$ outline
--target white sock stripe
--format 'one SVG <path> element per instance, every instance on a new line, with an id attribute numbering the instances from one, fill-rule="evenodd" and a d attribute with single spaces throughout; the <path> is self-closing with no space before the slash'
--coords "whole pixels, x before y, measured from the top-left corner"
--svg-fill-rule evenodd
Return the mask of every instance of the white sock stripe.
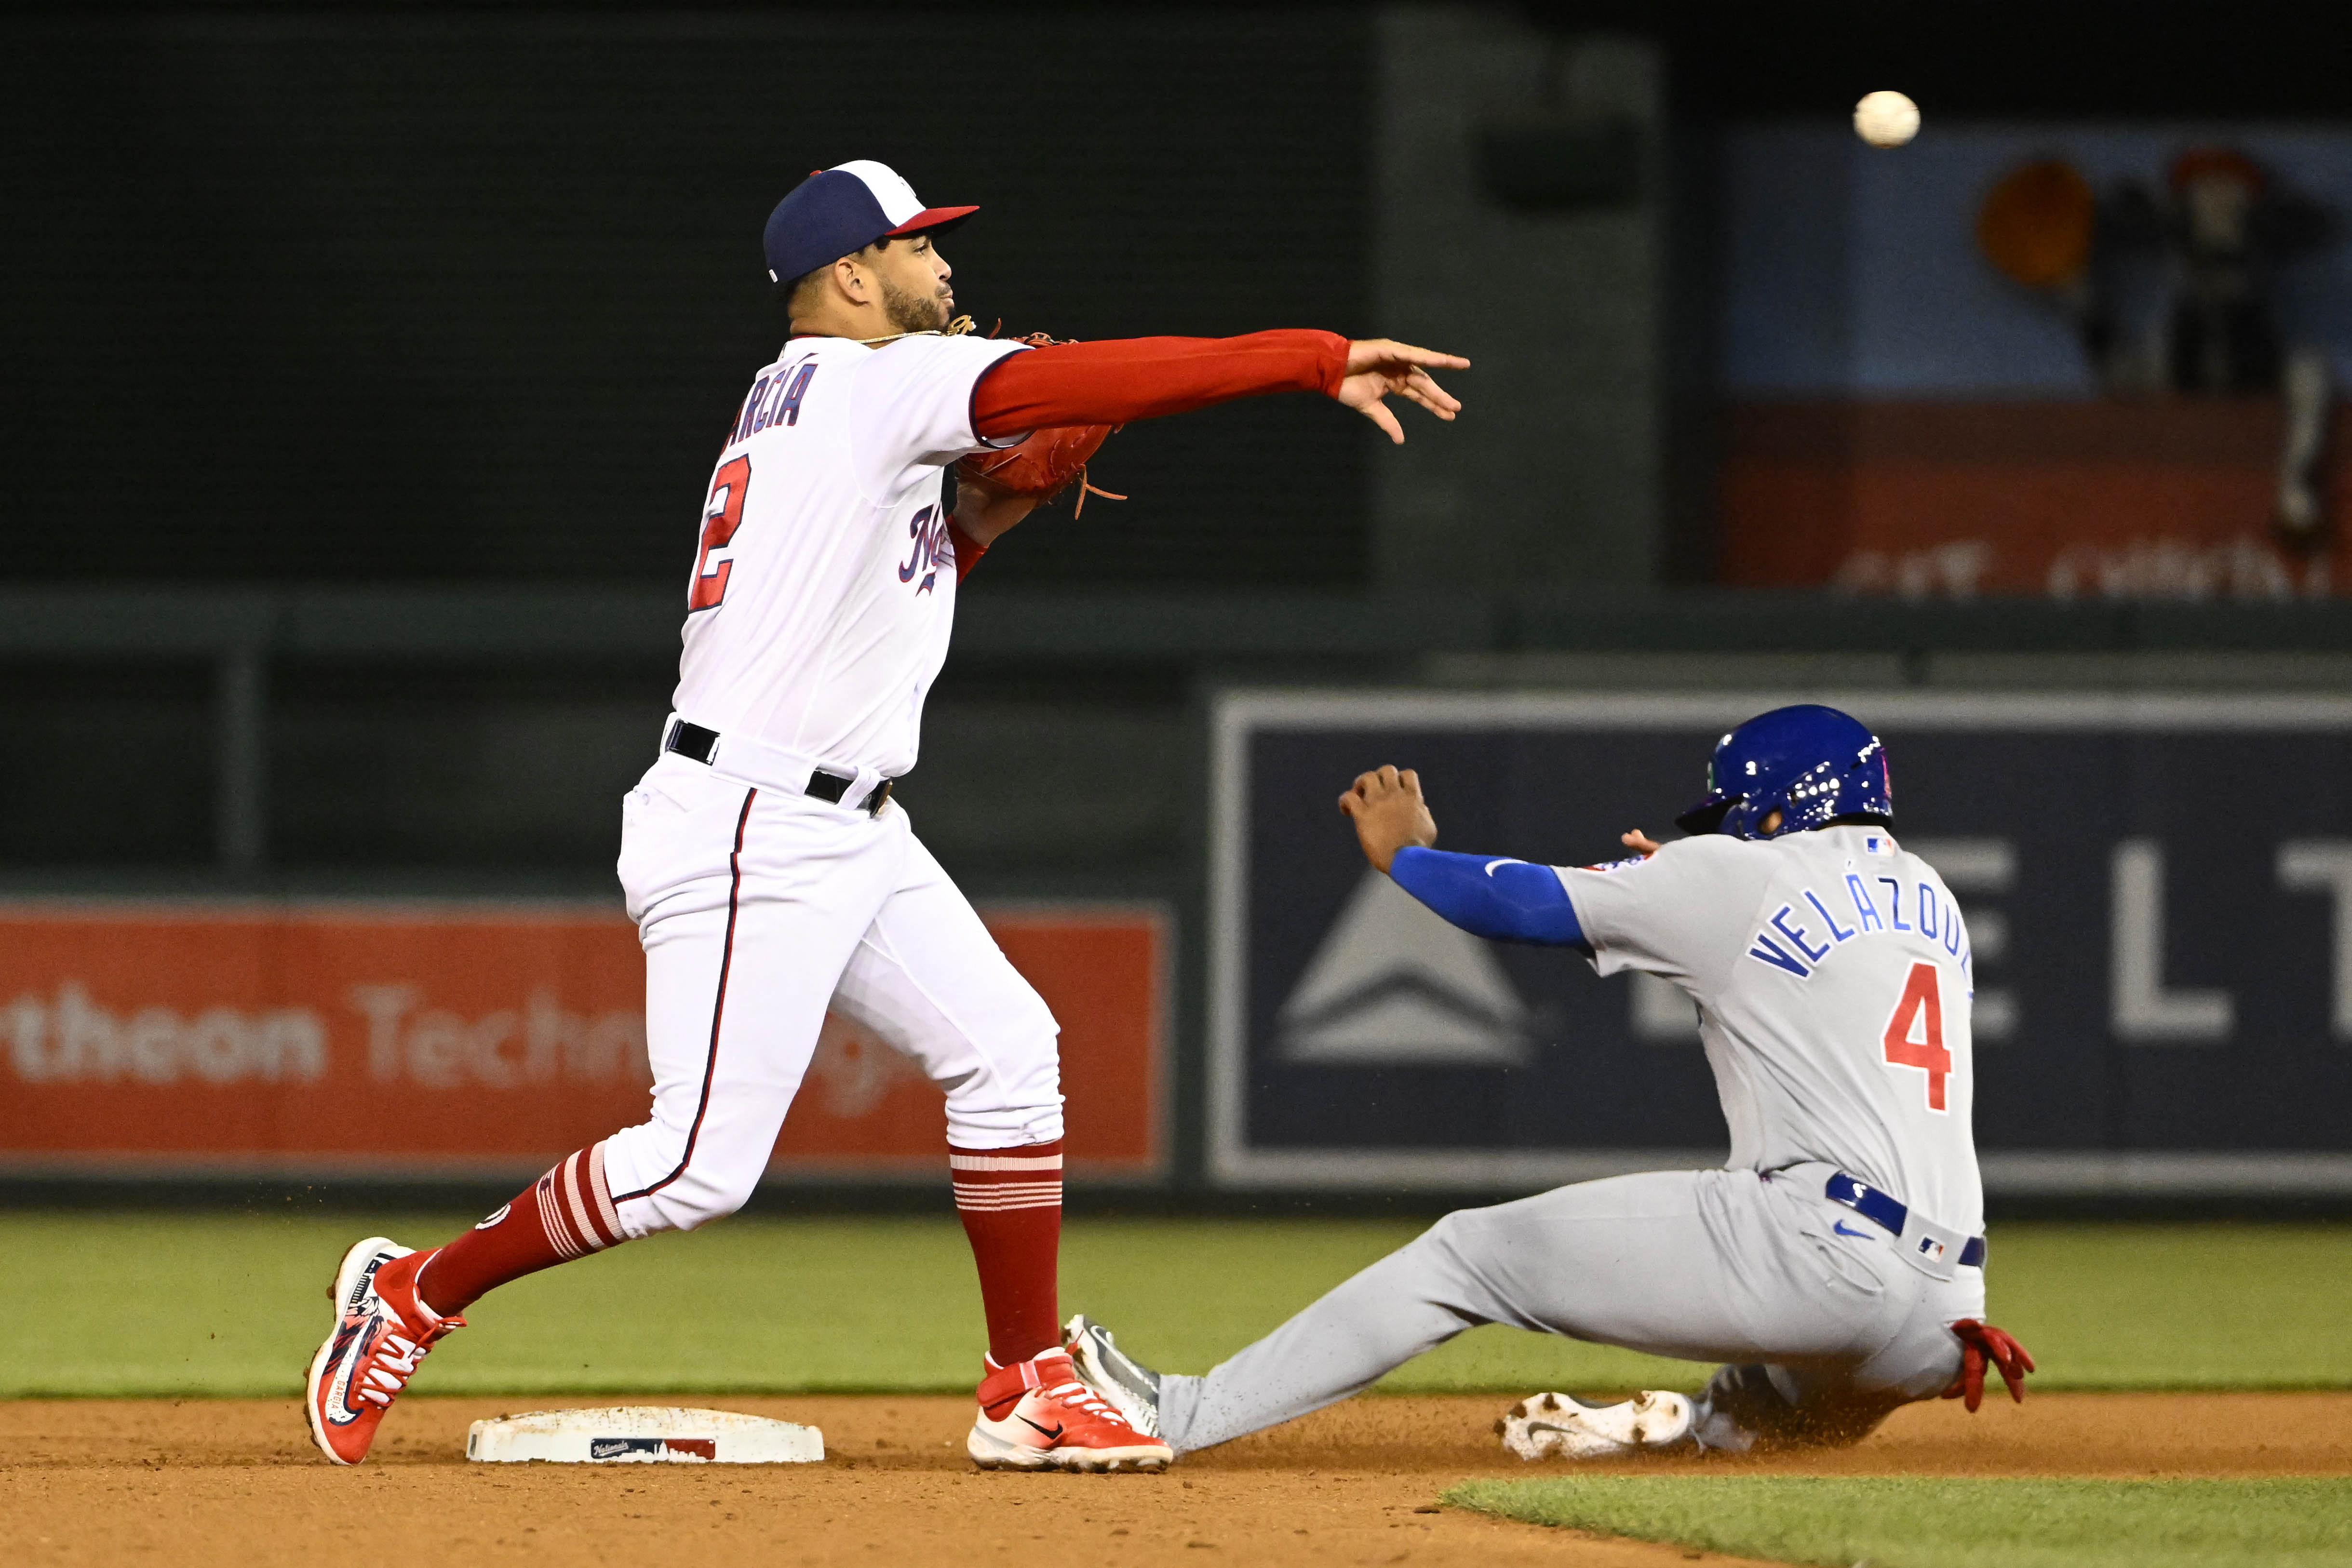
<path id="1" fill-rule="evenodd" d="M 584 1241 L 586 1238 L 580 1236 L 582 1213 L 577 1195 L 576 1154 L 567 1156 L 559 1164 L 557 1191 L 560 1211 L 570 1233 L 576 1241 Z"/>
<path id="2" fill-rule="evenodd" d="M 1063 1206 L 1059 1195 L 1045 1197 L 1004 1199 L 982 1201 L 959 1199 L 956 1207 L 962 1212 L 993 1212 L 1018 1209 L 1058 1209 Z"/>
<path id="3" fill-rule="evenodd" d="M 1059 1197 L 1063 1190 L 1063 1183 L 1056 1181 L 1041 1183 L 1012 1183 L 986 1185 L 952 1183 L 952 1189 L 959 1202 L 971 1198 L 1010 1197 Z"/>
<path id="4" fill-rule="evenodd" d="M 581 1155 L 576 1153 L 564 1162 L 563 1191 L 567 1216 L 574 1232 L 585 1246 L 593 1249 L 598 1245 L 598 1239 L 589 1223 L 583 1187 L 581 1167 L 583 1162 Z"/>
<path id="5" fill-rule="evenodd" d="M 591 1192 L 605 1232 L 613 1243 L 624 1239 L 616 1210 L 611 1197 L 604 1166 L 604 1145 L 601 1141 L 590 1149 L 588 1167 Z"/>
<path id="6" fill-rule="evenodd" d="M 951 1171 L 1060 1171 L 1063 1167 L 1063 1156 L 1057 1155 L 1046 1156 L 1027 1156 L 967 1154 L 951 1151 L 950 1161 Z"/>
<path id="7" fill-rule="evenodd" d="M 550 1245 L 560 1256 L 568 1257 L 566 1230 L 555 1200 L 557 1170 L 551 1169 L 534 1185 L 535 1208 Z"/>
<path id="8" fill-rule="evenodd" d="M 585 1195 L 583 1167 L 586 1165 L 585 1151 L 574 1155 L 564 1163 L 564 1193 L 574 1230 L 589 1250 L 601 1249 L 605 1244 L 590 1218 Z"/>
<path id="9" fill-rule="evenodd" d="M 537 1207 L 544 1231 L 552 1249 L 565 1261 L 576 1258 L 584 1250 L 572 1237 L 560 1195 L 562 1168 L 560 1165 L 542 1176 L 537 1186 Z"/>

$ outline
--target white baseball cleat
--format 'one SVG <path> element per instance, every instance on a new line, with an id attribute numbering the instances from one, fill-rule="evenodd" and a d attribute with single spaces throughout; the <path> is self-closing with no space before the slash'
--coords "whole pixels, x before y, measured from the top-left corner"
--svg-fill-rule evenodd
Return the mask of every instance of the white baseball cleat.
<path id="1" fill-rule="evenodd" d="M 1494 1427 L 1508 1451 L 1528 1461 L 1554 1456 L 1577 1459 L 1611 1458 L 1692 1445 L 1695 1411 L 1690 1397 L 1669 1391 L 1645 1391 L 1616 1405 L 1595 1406 L 1559 1393 L 1542 1393 L 1513 1406 Z"/>
<path id="2" fill-rule="evenodd" d="M 1111 1331 L 1078 1313 L 1065 1327 L 1065 1343 L 1079 1377 L 1117 1409 L 1133 1429 L 1157 1438 L 1161 1436 L 1159 1416 L 1160 1375 L 1140 1364 L 1117 1348 Z"/>

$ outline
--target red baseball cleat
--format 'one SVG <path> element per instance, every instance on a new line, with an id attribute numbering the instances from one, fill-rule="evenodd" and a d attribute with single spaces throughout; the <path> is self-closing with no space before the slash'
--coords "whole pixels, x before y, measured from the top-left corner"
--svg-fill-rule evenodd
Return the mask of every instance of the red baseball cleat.
<path id="1" fill-rule="evenodd" d="M 1134 1428 L 1117 1409 L 1078 1379 L 1068 1351 L 1057 1347 L 1028 1361 L 1000 1368 L 992 1357 L 984 1362 L 985 1375 L 978 1392 L 980 1412 L 967 1441 L 968 1453 L 982 1469 L 1031 1470 L 1052 1469 L 1087 1471 L 1159 1470 L 1170 1464 L 1173 1453 L 1166 1444 Z"/>
<path id="2" fill-rule="evenodd" d="M 465 1322 L 460 1316 L 438 1316 L 424 1306 L 415 1290 L 415 1279 L 425 1258 L 380 1237 L 363 1239 L 346 1251 L 330 1297 L 337 1308 L 336 1326 L 313 1359 L 308 1376 L 306 1412 L 312 1439 L 331 1462 L 356 1466 L 365 1458 L 383 1416 L 434 1343 Z"/>

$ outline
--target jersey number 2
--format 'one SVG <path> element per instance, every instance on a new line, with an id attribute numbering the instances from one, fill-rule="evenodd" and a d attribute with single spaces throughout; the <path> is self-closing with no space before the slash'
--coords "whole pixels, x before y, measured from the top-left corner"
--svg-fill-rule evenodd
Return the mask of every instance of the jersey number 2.
<path id="1" fill-rule="evenodd" d="M 1885 1061 L 1890 1065 L 1923 1069 L 1927 1074 L 1927 1107 L 1939 1113 L 1948 1110 L 1948 1082 L 1953 1061 L 1944 1040 L 1938 969 L 1932 962 L 1916 962 L 1911 967 L 1902 996 L 1886 1025 L 1883 1039 Z"/>
<path id="2" fill-rule="evenodd" d="M 748 455 L 730 460 L 717 469 L 708 504 L 694 579 L 690 586 L 689 613 L 715 608 L 723 601 L 733 562 L 730 559 L 712 563 L 712 552 L 729 548 L 740 522 L 751 467 Z"/>

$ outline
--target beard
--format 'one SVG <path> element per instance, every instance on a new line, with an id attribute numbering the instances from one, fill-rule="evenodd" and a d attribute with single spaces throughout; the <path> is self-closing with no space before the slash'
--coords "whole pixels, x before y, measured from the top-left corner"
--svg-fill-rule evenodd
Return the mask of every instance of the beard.
<path id="1" fill-rule="evenodd" d="M 949 308 L 946 300 L 940 293 L 918 294 L 901 290 L 887 278 L 879 278 L 885 317 L 893 329 L 901 333 L 936 331 L 945 327 L 949 319 Z"/>

